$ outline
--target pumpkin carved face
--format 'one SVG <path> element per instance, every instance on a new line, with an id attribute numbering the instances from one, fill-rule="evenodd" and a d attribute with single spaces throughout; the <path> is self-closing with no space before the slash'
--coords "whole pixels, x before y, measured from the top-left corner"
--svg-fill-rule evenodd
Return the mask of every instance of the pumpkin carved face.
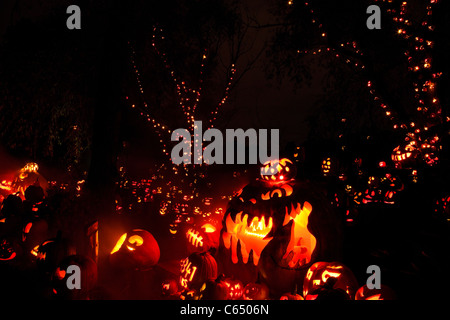
<path id="1" fill-rule="evenodd" d="M 393 151 L 391 155 L 391 158 L 394 163 L 396 168 L 400 169 L 402 168 L 406 168 L 410 167 L 413 163 L 415 163 L 418 157 L 420 152 L 416 145 L 416 141 L 412 141 L 404 145 L 397 146 Z"/>
<path id="2" fill-rule="evenodd" d="M 111 263 L 121 268 L 131 268 L 139 270 L 146 270 L 158 263 L 160 256 L 160 250 L 157 242 L 152 235 L 152 234 L 145 230 L 139 229 L 135 229 L 122 235 L 111 252 L 110 259 Z"/>
<path id="3" fill-rule="evenodd" d="M 220 232 L 217 227 L 213 224 L 208 222 L 209 223 L 202 223 L 201 227 L 191 226 L 190 225 L 186 232 L 186 237 L 188 244 L 188 250 L 189 254 L 195 252 L 203 252 L 207 251 L 211 248 L 218 248 Z"/>
<path id="4" fill-rule="evenodd" d="M 264 163 L 261 169 L 261 179 L 267 181 L 274 183 L 282 183 L 291 179 L 295 178 L 296 174 L 296 167 L 294 163 L 289 159 L 283 158 L 283 159 L 267 161 L 268 162 Z"/>
<path id="5" fill-rule="evenodd" d="M 315 295 L 321 290 L 327 291 L 327 295 L 332 290 L 336 290 L 338 289 L 348 296 L 347 299 L 353 299 L 355 293 L 358 288 L 358 282 L 349 268 L 342 264 L 337 262 L 315 262 L 309 269 L 306 275 L 303 285 L 303 296 L 305 297 Z"/>
<path id="6" fill-rule="evenodd" d="M 12 242 L 7 239 L 1 237 L 0 242 L 0 261 L 10 261 L 16 258 L 17 254 L 17 253 L 13 246 Z"/>
<path id="7" fill-rule="evenodd" d="M 317 257 L 339 254 L 339 220 L 323 195 L 308 184 L 302 183 L 292 180 L 281 182 L 277 179 L 271 182 L 266 179 L 260 179 L 246 186 L 230 201 L 228 209 L 224 216 L 218 256 L 222 259 L 221 264 L 223 273 L 235 276 L 245 283 L 256 282 L 258 274 L 262 277 L 261 281 L 266 283 L 274 294 L 288 292 L 293 290 L 297 281 L 301 282 L 307 269 Z M 301 270 L 301 275 L 296 273 Z"/>
<path id="8" fill-rule="evenodd" d="M 265 300 L 269 299 L 269 288 L 264 284 L 253 283 L 249 283 L 244 287 L 243 298 L 245 300 Z"/>

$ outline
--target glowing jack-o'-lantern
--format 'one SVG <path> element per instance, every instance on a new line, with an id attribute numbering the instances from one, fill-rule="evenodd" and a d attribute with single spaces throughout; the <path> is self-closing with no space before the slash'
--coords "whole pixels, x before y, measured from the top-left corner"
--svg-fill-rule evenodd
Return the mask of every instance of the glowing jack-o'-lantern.
<path id="1" fill-rule="evenodd" d="M 415 164 L 418 158 L 420 151 L 416 146 L 417 142 L 413 140 L 409 142 L 403 146 L 398 146 L 392 151 L 391 158 L 394 163 L 396 168 L 400 169 L 405 168 L 410 168 L 414 164 Z"/>
<path id="2" fill-rule="evenodd" d="M 246 300 L 265 300 L 269 299 L 269 288 L 263 283 L 248 283 L 244 288 L 243 295 L 243 299 Z"/>
<path id="3" fill-rule="evenodd" d="M 186 232 L 186 236 L 188 248 L 188 253 L 199 252 L 204 252 L 209 250 L 212 248 L 218 248 L 219 242 L 220 230 L 215 226 L 211 223 L 205 223 L 199 228 L 193 226 L 189 226 Z"/>
<path id="4" fill-rule="evenodd" d="M 313 296 L 319 295 L 320 289 L 324 289 L 322 293 L 330 294 L 330 291 L 339 290 L 339 295 L 346 294 L 348 299 L 353 299 L 356 291 L 358 288 L 358 283 L 355 277 L 349 268 L 338 262 L 316 262 L 309 268 L 303 283 L 303 295 L 306 300 L 312 299 L 313 300 L 317 298 Z"/>
<path id="5" fill-rule="evenodd" d="M 17 254 L 12 242 L 5 238 L 1 238 L 0 241 L 0 262 L 3 261 L 10 261 L 16 258 Z"/>
<path id="6" fill-rule="evenodd" d="M 300 287 L 309 266 L 317 259 L 339 259 L 341 250 L 341 242 L 340 237 L 341 227 L 339 219 L 322 192 L 309 183 L 303 183 L 293 180 L 281 182 L 277 179 L 273 181 L 261 178 L 251 183 L 245 187 L 233 197 L 224 216 L 219 248 L 217 257 L 220 261 L 221 272 L 234 276 L 244 283 L 256 282 L 259 273 L 261 282 L 266 283 L 274 295 L 292 291 L 297 283 Z"/>
<path id="7" fill-rule="evenodd" d="M 274 183 L 280 182 L 282 183 L 291 179 L 295 178 L 297 172 L 295 164 L 290 160 L 285 158 L 278 160 L 273 160 L 265 162 L 260 170 L 261 170 L 261 179 L 267 181 Z"/>
<path id="8" fill-rule="evenodd" d="M 396 295 L 392 289 L 387 286 L 383 285 L 381 285 L 380 289 L 370 289 L 365 285 L 358 289 L 355 295 L 355 300 L 394 300 L 396 299 Z"/>
<path id="9" fill-rule="evenodd" d="M 160 256 L 160 251 L 159 246 L 152 234 L 145 230 L 139 229 L 134 229 L 122 235 L 117 242 L 110 255 L 110 260 L 113 265 L 120 268 L 142 270 L 147 270 L 158 263 Z"/>
<path id="10" fill-rule="evenodd" d="M 228 289 L 228 294 L 227 299 L 230 300 L 237 300 L 241 298 L 243 294 L 243 285 L 241 281 L 234 279 L 225 279 L 224 282 Z"/>
<path id="11" fill-rule="evenodd" d="M 332 165 L 331 158 L 327 158 L 323 160 L 322 165 L 322 175 L 325 177 L 329 176 L 331 173 Z"/>
<path id="12" fill-rule="evenodd" d="M 48 182 L 43 176 L 38 173 L 39 167 L 36 163 L 27 163 L 24 167 L 17 172 L 11 186 L 13 193 L 19 193 L 19 194 L 23 200 L 25 197 L 25 192 L 28 187 L 33 185 L 41 187 L 45 193 L 48 188 Z"/>
<path id="13" fill-rule="evenodd" d="M 181 260 L 180 275 L 180 279 L 179 283 L 181 287 L 190 290 L 196 291 L 200 289 L 205 282 L 209 280 L 213 280 L 217 278 L 217 263 L 214 257 L 208 252 L 204 252 L 202 253 L 194 253 L 190 255 L 186 259 Z"/>

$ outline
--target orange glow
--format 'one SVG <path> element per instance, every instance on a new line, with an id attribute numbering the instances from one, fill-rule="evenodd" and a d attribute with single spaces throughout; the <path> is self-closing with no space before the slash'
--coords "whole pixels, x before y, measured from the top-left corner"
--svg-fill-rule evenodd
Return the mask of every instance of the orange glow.
<path id="1" fill-rule="evenodd" d="M 203 230 L 207 233 L 212 233 L 216 231 L 216 228 L 212 225 L 208 223 L 206 224 L 205 224 L 200 228 L 205 229 Z"/>
<path id="2" fill-rule="evenodd" d="M 186 236 L 189 242 L 190 243 L 196 247 L 203 247 L 203 238 L 200 234 L 199 236 L 199 232 L 194 230 L 195 229 L 189 229 L 186 234 Z"/>
<path id="3" fill-rule="evenodd" d="M 298 202 L 297 206 L 291 205 L 290 213 L 286 207 L 285 220 L 284 218 L 283 226 L 287 224 L 292 220 L 291 233 L 290 239 L 285 253 L 282 259 L 289 259 L 288 266 L 292 268 L 297 265 L 301 266 L 310 262 L 312 253 L 316 246 L 316 238 L 311 234 L 307 228 L 309 215 L 313 209 L 311 203 L 305 202 L 302 209 Z"/>
<path id="4" fill-rule="evenodd" d="M 248 214 L 242 215 L 242 211 L 235 216 L 235 222 L 229 214 L 226 219 L 226 227 L 227 232 L 224 232 L 222 236 L 226 248 L 231 250 L 233 264 L 238 262 L 237 249 L 238 242 L 240 243 L 243 262 L 247 264 L 251 250 L 253 253 L 252 257 L 254 265 L 257 265 L 262 251 L 272 238 L 266 238 L 273 226 L 273 222 L 272 218 L 269 218 L 267 223 L 264 216 L 260 220 L 257 216 L 253 218 L 250 224 L 248 224 Z"/>
<path id="5" fill-rule="evenodd" d="M 111 252 L 111 254 L 115 253 L 115 252 L 119 251 L 126 239 L 127 235 L 127 233 L 126 233 L 122 235 L 117 242 L 115 246 Z"/>

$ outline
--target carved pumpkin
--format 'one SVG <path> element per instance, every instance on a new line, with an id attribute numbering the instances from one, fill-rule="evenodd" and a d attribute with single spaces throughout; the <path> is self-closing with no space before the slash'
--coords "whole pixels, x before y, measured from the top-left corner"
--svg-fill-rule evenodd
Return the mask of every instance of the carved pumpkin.
<path id="1" fill-rule="evenodd" d="M 394 164 L 397 169 L 401 169 L 410 168 L 417 163 L 418 159 L 419 159 L 420 151 L 417 147 L 415 141 L 411 141 L 403 145 L 398 146 L 392 151 L 391 158 Z"/>
<path id="2" fill-rule="evenodd" d="M 10 261 L 17 258 L 17 248 L 15 248 L 14 243 L 14 242 L 6 238 L 0 238 L 0 262 L 6 261 Z"/>
<path id="3" fill-rule="evenodd" d="M 357 290 L 357 291 L 355 295 L 355 300 L 394 300 L 396 299 L 396 295 L 392 289 L 387 286 L 383 285 L 382 284 L 380 289 L 369 289 L 366 284 Z"/>
<path id="4" fill-rule="evenodd" d="M 282 182 L 288 181 L 295 178 L 297 171 L 296 165 L 290 160 L 285 158 L 278 160 L 274 160 L 268 161 L 264 163 L 261 169 L 261 179 L 267 181 L 274 183 Z"/>
<path id="5" fill-rule="evenodd" d="M 91 258 L 81 255 L 72 255 L 63 259 L 53 273 L 52 278 L 54 293 L 58 299 L 69 300 L 84 300 L 88 299 L 91 292 L 95 287 L 97 283 L 97 265 Z M 70 265 L 74 265 L 80 267 L 80 289 L 69 289 L 67 286 L 67 281 L 71 274 L 67 273 L 67 269 Z"/>
<path id="6" fill-rule="evenodd" d="M 241 281 L 234 279 L 225 279 L 224 281 L 226 285 L 228 288 L 228 294 L 227 299 L 230 300 L 237 300 L 241 298 L 243 294 L 243 285 Z"/>
<path id="7" fill-rule="evenodd" d="M 187 289 L 191 290 L 198 291 L 206 281 L 216 279 L 217 277 L 217 263 L 214 257 L 208 252 L 201 253 L 194 253 L 190 255 L 185 259 L 181 260 L 180 275 L 180 279 L 179 283 L 181 287 Z"/>
<path id="8" fill-rule="evenodd" d="M 243 298 L 245 300 L 265 300 L 269 299 L 269 289 L 266 284 L 262 283 L 249 283 L 244 287 Z"/>
<path id="9" fill-rule="evenodd" d="M 358 283 L 355 277 L 349 268 L 338 262 L 316 262 L 309 268 L 303 283 L 303 295 L 306 300 L 311 299 L 312 296 L 317 295 L 323 299 L 330 297 L 331 298 L 337 298 L 342 297 L 342 293 L 347 296 L 347 299 L 353 299 L 355 293 L 358 288 Z"/>
<path id="10" fill-rule="evenodd" d="M 280 298 L 280 300 L 304 300 L 304 298 L 300 295 L 298 294 L 287 293 L 283 294 Z"/>
<path id="11" fill-rule="evenodd" d="M 188 253 L 190 254 L 194 252 L 204 252 L 209 250 L 212 248 L 218 248 L 219 243 L 220 231 L 218 227 L 212 223 L 206 222 L 208 223 L 203 223 L 200 227 L 192 226 L 187 226 L 186 236 Z"/>
<path id="12" fill-rule="evenodd" d="M 217 280 L 209 280 L 204 283 L 200 289 L 200 299 L 203 300 L 227 300 L 228 298 L 229 289 L 226 283 L 222 280 L 221 280 L 215 279 Z"/>
<path id="13" fill-rule="evenodd" d="M 62 238 L 60 233 L 58 233 L 57 237 L 47 240 L 42 243 L 38 246 L 33 248 L 30 252 L 32 255 L 36 257 L 36 263 L 38 267 L 44 271 L 51 272 L 56 269 L 58 265 L 63 259 L 69 255 L 73 254 L 73 251 L 66 240 Z"/>
<path id="14" fill-rule="evenodd" d="M 139 229 L 134 229 L 122 235 L 117 242 L 110 255 L 111 264 L 119 268 L 142 270 L 147 270 L 158 263 L 160 256 L 160 251 L 159 246 L 152 234 L 145 230 Z"/>
<path id="15" fill-rule="evenodd" d="M 277 178 L 273 179 L 257 179 L 245 187 L 233 197 L 224 216 L 218 255 L 222 272 L 228 275 L 233 275 L 244 283 L 256 282 L 259 272 L 261 282 L 267 283 L 273 295 L 280 294 L 294 290 L 296 284 L 301 286 L 306 271 L 314 261 L 339 259 L 341 250 L 341 227 L 339 218 L 331 207 L 324 194 L 309 184 L 291 180 L 283 182 Z"/>
<path id="16" fill-rule="evenodd" d="M 178 284 L 176 280 L 174 279 L 167 279 L 169 280 L 165 280 L 162 284 L 162 295 L 165 296 L 170 296 L 176 294 L 178 291 Z"/>
<path id="17" fill-rule="evenodd" d="M 41 218 L 32 218 L 25 223 L 22 232 L 22 240 L 24 243 L 24 247 L 27 252 L 31 252 L 35 247 L 40 245 L 47 239 L 49 238 L 48 224 L 47 221 Z"/>
<path id="18" fill-rule="evenodd" d="M 24 167 L 17 172 L 11 186 L 13 193 L 19 193 L 19 194 L 23 200 L 25 197 L 25 192 L 28 187 L 33 185 L 42 187 L 44 194 L 48 188 L 48 184 L 47 180 L 38 173 L 39 167 L 36 163 L 27 163 Z"/>

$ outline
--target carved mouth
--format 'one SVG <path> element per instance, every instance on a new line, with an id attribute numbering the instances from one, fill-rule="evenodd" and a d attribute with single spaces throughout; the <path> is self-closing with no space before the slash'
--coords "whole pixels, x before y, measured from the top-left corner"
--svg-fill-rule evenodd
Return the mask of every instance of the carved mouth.
<path id="1" fill-rule="evenodd" d="M 273 226 L 273 220 L 271 216 L 268 220 L 263 216 L 260 218 L 255 216 L 250 220 L 249 215 L 239 212 L 234 219 L 229 214 L 226 219 L 226 229 L 228 231 L 223 233 L 223 239 L 225 247 L 231 250 L 232 263 L 239 262 L 238 253 L 239 244 L 242 260 L 246 264 L 252 255 L 254 266 L 258 264 L 261 253 L 273 237 L 267 237 Z M 298 203 L 286 208 L 283 226 L 290 224 L 290 237 L 284 255 L 276 263 L 280 268 L 295 269 L 308 265 L 311 261 L 311 257 L 316 245 L 316 239 L 307 229 L 309 216 L 312 210 L 312 205 L 305 201 L 303 207 Z"/>
<path id="2" fill-rule="evenodd" d="M 302 208 L 298 202 L 295 207 L 292 203 L 290 209 L 286 208 L 285 218 L 282 226 L 288 225 L 287 224 L 292 221 L 291 227 L 290 238 L 285 254 L 282 256 L 281 261 L 277 264 L 281 267 L 295 269 L 305 266 L 311 262 L 311 256 L 316 246 L 316 239 L 307 229 L 309 216 L 312 210 L 311 203 L 305 202 Z"/>
<path id="3" fill-rule="evenodd" d="M 255 216 L 250 221 L 248 213 L 242 216 L 242 212 L 238 212 L 233 220 L 230 215 L 227 216 L 226 221 L 227 232 L 223 232 L 223 239 L 225 247 L 231 250 L 231 254 L 233 263 L 238 263 L 238 243 L 240 244 L 242 260 L 246 265 L 251 255 L 255 266 L 257 265 L 262 251 L 272 238 L 267 236 L 272 229 L 273 225 L 273 219 L 270 217 L 267 222 L 264 216 L 260 218 Z"/>

